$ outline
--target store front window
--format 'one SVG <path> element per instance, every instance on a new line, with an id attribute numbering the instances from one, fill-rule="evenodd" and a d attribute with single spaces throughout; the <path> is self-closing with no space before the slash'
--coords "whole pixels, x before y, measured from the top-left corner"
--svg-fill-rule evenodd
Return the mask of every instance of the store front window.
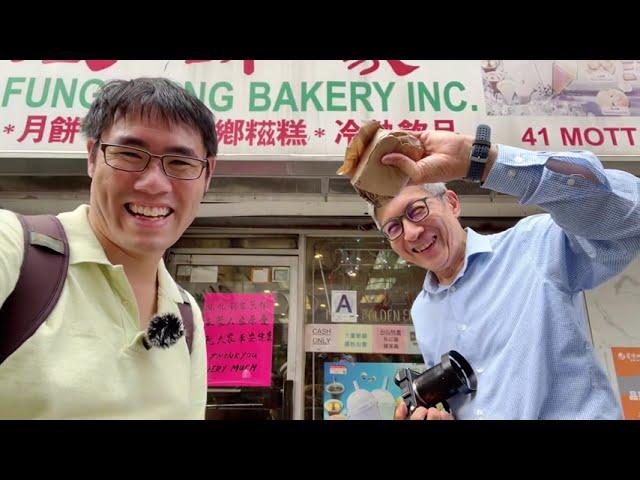
<path id="1" fill-rule="evenodd" d="M 414 299 L 421 289 L 425 274 L 424 270 L 408 264 L 392 251 L 387 241 L 379 237 L 311 238 L 307 240 L 306 262 L 305 323 L 305 419 L 392 419 L 399 392 L 393 381 L 395 369 L 409 365 L 420 370 L 422 360 L 412 325 L 410 311 Z"/>

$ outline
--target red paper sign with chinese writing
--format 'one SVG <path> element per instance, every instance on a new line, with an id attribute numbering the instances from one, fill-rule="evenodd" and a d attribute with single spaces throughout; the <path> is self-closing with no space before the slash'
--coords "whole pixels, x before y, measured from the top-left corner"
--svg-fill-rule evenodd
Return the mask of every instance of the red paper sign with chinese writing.
<path id="1" fill-rule="evenodd" d="M 271 385 L 274 301 L 272 294 L 256 293 L 206 293 L 204 316 L 207 353 L 208 386 L 242 386 L 267 387 Z"/>

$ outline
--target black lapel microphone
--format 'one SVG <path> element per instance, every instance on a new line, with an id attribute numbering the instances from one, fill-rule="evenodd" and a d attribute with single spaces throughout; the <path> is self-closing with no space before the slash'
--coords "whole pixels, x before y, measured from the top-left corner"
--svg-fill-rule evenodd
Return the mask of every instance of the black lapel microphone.
<path id="1" fill-rule="evenodd" d="M 142 340 L 144 347 L 149 351 L 152 347 L 167 348 L 175 344 L 184 334 L 184 328 L 182 320 L 176 315 L 172 313 L 162 313 L 154 316 L 150 322 L 145 335 Z"/>

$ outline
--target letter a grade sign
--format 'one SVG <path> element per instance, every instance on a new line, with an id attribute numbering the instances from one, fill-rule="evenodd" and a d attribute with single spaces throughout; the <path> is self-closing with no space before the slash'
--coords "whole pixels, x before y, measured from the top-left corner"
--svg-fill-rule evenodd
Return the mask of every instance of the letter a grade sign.
<path id="1" fill-rule="evenodd" d="M 357 323 L 357 291 L 346 291 L 332 290 L 331 319 L 332 322 L 340 322 Z"/>

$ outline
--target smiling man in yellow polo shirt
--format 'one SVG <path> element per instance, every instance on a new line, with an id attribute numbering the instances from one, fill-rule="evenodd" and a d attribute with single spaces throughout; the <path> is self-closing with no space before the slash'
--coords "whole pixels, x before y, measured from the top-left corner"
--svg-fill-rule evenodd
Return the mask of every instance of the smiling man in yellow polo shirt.
<path id="1" fill-rule="evenodd" d="M 143 341 L 150 320 L 155 314 L 172 313 L 181 318 L 178 306 L 184 298 L 163 264 L 163 253 L 179 238 L 194 219 L 199 204 L 210 183 L 217 151 L 214 117 L 203 103 L 175 83 L 159 78 L 141 78 L 128 81 L 113 80 L 102 87 L 81 126 L 87 138 L 88 172 L 91 179 L 90 204 L 58 215 L 68 239 L 70 250 L 68 273 L 59 300 L 49 316 L 29 338 L 0 364 L 0 418 L 81 419 L 204 419 L 206 396 L 206 355 L 202 315 L 193 297 L 187 294 L 193 313 L 193 334 L 191 354 L 184 337 L 169 348 L 146 348 Z M 18 280 L 25 250 L 22 226 L 14 213 L 0 209 L 0 306 L 10 296 Z"/>

